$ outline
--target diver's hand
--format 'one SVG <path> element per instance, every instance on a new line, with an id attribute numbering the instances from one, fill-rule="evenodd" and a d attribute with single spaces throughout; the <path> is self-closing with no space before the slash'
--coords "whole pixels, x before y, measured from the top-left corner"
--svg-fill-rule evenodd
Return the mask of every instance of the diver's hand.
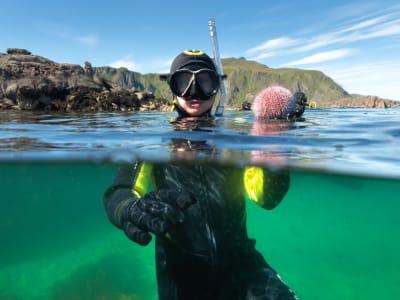
<path id="1" fill-rule="evenodd" d="M 189 193 L 184 191 L 172 189 L 161 189 L 145 194 L 142 198 L 136 199 L 132 199 L 131 203 L 128 205 L 123 216 L 123 229 L 126 235 L 133 241 L 141 245 L 147 245 L 151 240 L 150 232 L 159 235 L 164 235 L 171 227 L 183 222 L 184 218 L 183 211 L 195 202 L 195 198 Z"/>

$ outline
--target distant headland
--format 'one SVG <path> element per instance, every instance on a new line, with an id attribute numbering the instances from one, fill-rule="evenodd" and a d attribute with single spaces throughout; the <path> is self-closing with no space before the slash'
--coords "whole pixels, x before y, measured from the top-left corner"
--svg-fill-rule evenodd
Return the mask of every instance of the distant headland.
<path id="1" fill-rule="evenodd" d="M 166 84 L 160 81 L 158 74 L 142 74 L 122 68 L 117 69 L 109 67 L 92 67 L 91 62 L 84 62 L 84 67 L 75 64 L 57 63 L 46 58 L 36 55 L 25 49 L 15 48 L 8 48 L 6 53 L 0 53 L 0 110 L 55 111 L 67 112 L 72 111 L 90 112 L 109 111 L 125 111 L 170 110 L 172 97 Z M 384 99 L 374 96 L 352 96 L 338 86 L 328 77 L 317 71 L 309 71 L 294 69 L 272 69 L 258 63 L 241 59 L 224 59 L 223 63 L 228 82 L 228 96 L 233 99 L 231 109 L 239 108 L 243 101 L 252 101 L 257 91 L 261 88 L 273 83 L 281 84 L 292 90 L 301 89 L 307 96 L 310 103 L 314 103 L 318 107 L 358 107 L 379 108 L 400 107 L 400 102 Z"/>

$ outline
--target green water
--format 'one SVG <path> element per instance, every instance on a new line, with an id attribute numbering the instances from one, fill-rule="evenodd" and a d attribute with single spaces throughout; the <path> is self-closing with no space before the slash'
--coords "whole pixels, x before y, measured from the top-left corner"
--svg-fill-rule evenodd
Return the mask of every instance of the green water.
<path id="1" fill-rule="evenodd" d="M 155 278 L 153 244 L 147 247 L 141 247 L 131 242 L 117 229 L 110 224 L 105 214 L 102 204 L 102 193 L 112 181 L 116 173 L 116 165 L 91 163 L 85 164 L 72 163 L 58 164 L 5 163 L 0 166 L 0 189 L 2 193 L 0 200 L 0 299 L 157 299 Z M 293 171 L 291 177 L 291 188 L 284 200 L 275 210 L 267 211 L 248 203 L 248 222 L 249 234 L 257 239 L 258 249 L 262 251 L 268 261 L 301 299 L 313 300 L 348 299 L 400 299 L 400 220 L 398 216 L 400 208 L 399 195 L 400 181 L 391 179 L 354 177 L 341 175 Z"/>

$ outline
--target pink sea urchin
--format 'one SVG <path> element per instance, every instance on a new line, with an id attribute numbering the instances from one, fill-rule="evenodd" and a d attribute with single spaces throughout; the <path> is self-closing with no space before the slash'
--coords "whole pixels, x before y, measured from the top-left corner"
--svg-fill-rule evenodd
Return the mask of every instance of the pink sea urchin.
<path id="1" fill-rule="evenodd" d="M 296 104 L 296 100 L 293 96 L 291 91 L 281 86 L 271 86 L 264 89 L 259 92 L 254 99 L 252 107 L 256 119 L 283 119 L 287 118 L 289 114 L 295 111 Z"/>

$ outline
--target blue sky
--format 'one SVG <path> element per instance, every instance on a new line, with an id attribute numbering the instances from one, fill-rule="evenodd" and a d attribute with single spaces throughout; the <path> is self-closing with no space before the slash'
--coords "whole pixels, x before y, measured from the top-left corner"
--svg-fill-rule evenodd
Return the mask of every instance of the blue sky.
<path id="1" fill-rule="evenodd" d="M 94 66 L 124 66 L 131 70 L 143 73 L 166 72 L 173 58 L 182 50 L 196 48 L 212 54 L 211 45 L 207 22 L 211 18 L 215 18 L 221 57 L 242 57 L 262 63 L 272 68 L 281 68 L 285 67 L 320 70 L 337 82 L 348 92 L 372 95 L 400 101 L 400 5 L 397 0 L 369 1 L 297 1 L 293 0 L 226 1 L 211 0 L 193 1 L 159 1 L 155 0 L 141 1 L 85 1 L 3 0 L 1 4 L 0 31 L 0 53 L 11 47 L 25 48 L 33 53 L 58 62 L 83 65 L 84 61 L 89 61 Z"/>

